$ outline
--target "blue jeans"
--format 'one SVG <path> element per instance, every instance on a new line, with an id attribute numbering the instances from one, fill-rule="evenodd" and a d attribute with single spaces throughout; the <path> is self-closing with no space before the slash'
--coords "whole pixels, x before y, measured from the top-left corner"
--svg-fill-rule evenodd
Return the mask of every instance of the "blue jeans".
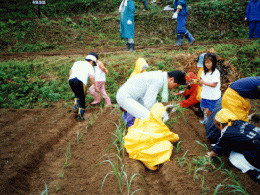
<path id="1" fill-rule="evenodd" d="M 260 21 L 250 21 L 249 24 L 249 39 L 254 38 L 260 38 Z"/>

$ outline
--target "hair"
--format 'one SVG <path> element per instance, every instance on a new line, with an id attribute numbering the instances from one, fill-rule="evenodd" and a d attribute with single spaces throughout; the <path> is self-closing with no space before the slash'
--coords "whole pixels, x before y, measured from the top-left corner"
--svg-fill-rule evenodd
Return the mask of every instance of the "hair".
<path id="1" fill-rule="evenodd" d="M 204 73 L 206 74 L 209 70 L 205 65 L 205 60 L 208 59 L 212 62 L 212 73 L 211 73 L 212 75 L 214 71 L 215 71 L 217 63 L 216 55 L 213 53 L 209 53 L 205 54 L 205 55 L 203 63 Z"/>
<path id="2" fill-rule="evenodd" d="M 186 83 L 185 77 L 185 73 L 183 73 L 183 72 L 179 70 L 174 70 L 176 71 L 167 72 L 167 73 L 170 78 L 173 77 L 174 77 L 174 82 L 181 85 L 185 85 Z"/>
<path id="3" fill-rule="evenodd" d="M 228 126 L 228 123 L 231 122 L 232 125 L 231 126 L 233 125 L 235 121 L 231 120 L 229 120 L 229 122 L 225 123 L 218 122 L 218 121 L 214 119 L 214 123 L 217 128 L 220 129 L 220 125 L 221 123 L 223 128 L 224 127 Z"/>
<path id="4" fill-rule="evenodd" d="M 99 58 L 99 57 L 97 53 L 93 52 L 92 52 L 88 55 L 92 55 L 95 56 L 98 60 Z"/>

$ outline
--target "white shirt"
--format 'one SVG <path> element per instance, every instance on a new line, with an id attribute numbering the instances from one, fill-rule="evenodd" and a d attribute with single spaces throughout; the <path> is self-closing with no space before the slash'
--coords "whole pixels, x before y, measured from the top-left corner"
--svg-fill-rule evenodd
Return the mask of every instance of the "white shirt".
<path id="1" fill-rule="evenodd" d="M 94 77 L 94 71 L 93 67 L 89 62 L 85 61 L 78 61 L 74 63 L 71 69 L 72 71 L 71 76 L 70 74 L 69 80 L 74 78 L 78 78 L 81 81 L 86 85 L 87 85 L 89 75 L 93 75 Z"/>
<path id="2" fill-rule="evenodd" d="M 221 96 L 220 86 L 221 86 L 220 76 L 220 72 L 216 69 L 215 70 L 212 74 L 212 72 L 207 72 L 206 76 L 204 71 L 202 71 L 201 78 L 206 82 L 214 83 L 217 82 L 217 86 L 216 87 L 212 87 L 205 85 L 204 84 L 202 90 L 201 94 L 201 98 L 209 100 L 218 100 Z"/>
<path id="3" fill-rule="evenodd" d="M 136 100 L 136 101 L 143 102 L 144 107 L 146 107 L 149 111 L 156 102 L 156 99 L 158 94 L 162 88 L 164 83 L 163 75 L 164 77 L 164 75 L 162 71 L 152 71 L 150 72 L 146 72 L 136 75 L 133 77 L 129 78 L 125 84 L 119 88 L 122 90 L 132 98 Z"/>
<path id="4" fill-rule="evenodd" d="M 106 81 L 106 77 L 104 72 L 100 69 L 98 65 L 96 66 L 94 66 L 95 76 L 95 81 Z"/>

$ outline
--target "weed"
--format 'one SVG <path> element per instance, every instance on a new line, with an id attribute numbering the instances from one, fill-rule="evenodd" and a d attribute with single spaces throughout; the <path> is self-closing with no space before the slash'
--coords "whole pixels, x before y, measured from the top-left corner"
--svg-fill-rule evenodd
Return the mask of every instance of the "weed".
<path id="1" fill-rule="evenodd" d="M 209 187 L 204 187 L 205 181 L 205 177 L 203 176 L 201 176 L 201 181 L 202 185 L 201 183 L 202 189 L 202 195 L 207 194 L 207 192 L 209 189 Z"/>
<path id="2" fill-rule="evenodd" d="M 46 182 L 45 185 L 45 190 L 40 194 L 43 195 L 48 195 L 48 188 Z"/>
<path id="3" fill-rule="evenodd" d="M 181 158 L 178 158 L 177 156 L 177 160 L 180 166 L 183 167 L 186 162 L 187 164 L 187 160 L 186 155 L 188 151 L 188 149 Z"/>
<path id="4" fill-rule="evenodd" d="M 202 146 L 205 151 L 208 151 L 208 146 L 206 144 L 202 144 L 200 141 L 196 140 L 195 141 L 195 142 Z"/>
<path id="5" fill-rule="evenodd" d="M 180 143 L 183 141 L 177 141 L 179 142 L 175 145 L 177 146 L 172 146 L 175 148 L 175 152 L 178 153 L 182 150 L 181 149 Z"/>
<path id="6" fill-rule="evenodd" d="M 113 133 L 113 138 L 115 139 L 112 144 L 111 144 L 107 150 L 108 151 L 112 148 L 113 144 L 116 148 L 117 150 L 117 155 L 124 157 L 124 140 L 125 132 L 126 128 L 124 122 L 121 120 L 119 120 L 119 125 L 115 124 L 117 128 L 116 129 L 114 135 Z"/>
<path id="7" fill-rule="evenodd" d="M 79 131 L 77 131 L 77 142 L 76 142 L 78 145 L 82 137 L 86 132 L 87 134 L 87 128 L 89 127 L 86 127 L 86 131 L 84 132 L 80 135 L 79 136 Z"/>
<path id="8" fill-rule="evenodd" d="M 111 166 L 113 170 L 107 174 L 105 176 L 102 182 L 101 189 L 102 190 L 104 186 L 105 181 L 108 176 L 113 174 L 117 179 L 118 181 L 120 193 L 123 193 L 123 181 L 124 177 L 126 181 L 127 193 L 129 195 L 130 193 L 131 186 L 133 179 L 137 176 L 138 176 L 143 179 L 144 183 L 145 181 L 144 179 L 140 174 L 136 173 L 131 176 L 130 180 L 129 181 L 126 172 L 124 170 L 125 166 L 122 162 L 122 158 L 117 155 L 115 156 L 117 156 L 119 161 L 120 161 L 121 167 L 120 166 L 118 163 L 119 162 L 114 163 L 110 160 L 105 160 L 98 164 L 97 166 L 103 163 L 108 162 Z M 131 194 L 133 194 L 142 189 L 137 189 Z"/>
<path id="9" fill-rule="evenodd" d="M 61 171 L 58 175 L 61 177 L 59 178 L 63 178 L 64 174 L 64 170 L 67 166 L 68 165 L 68 161 L 71 157 L 70 146 L 70 142 L 66 150 L 66 154 L 65 155 L 66 159 Z"/>

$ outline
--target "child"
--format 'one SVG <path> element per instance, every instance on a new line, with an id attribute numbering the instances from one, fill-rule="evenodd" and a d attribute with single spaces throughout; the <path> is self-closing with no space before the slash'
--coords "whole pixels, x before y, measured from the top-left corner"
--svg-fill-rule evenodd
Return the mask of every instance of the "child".
<path id="1" fill-rule="evenodd" d="M 212 151 L 207 153 L 206 157 L 211 157 L 219 155 L 229 155 L 229 159 L 232 164 L 239 169 L 244 173 L 248 173 L 251 178 L 256 182 L 260 183 L 260 128 L 257 127 L 245 121 L 238 120 L 237 116 L 229 110 L 224 108 L 217 113 L 215 117 L 214 122 L 216 126 L 221 132 L 221 136 L 216 144 L 211 144 Z"/>
<path id="2" fill-rule="evenodd" d="M 260 0 L 252 0 L 250 1 L 249 1 L 246 9 L 245 16 L 245 20 L 248 20 L 249 22 L 249 39 L 256 38 L 260 38 Z"/>
<path id="3" fill-rule="evenodd" d="M 94 66 L 95 78 L 96 84 L 98 89 L 99 89 L 101 95 L 105 100 L 106 104 L 106 108 L 107 107 L 111 105 L 111 101 L 107 94 L 105 90 L 106 75 L 108 72 L 108 70 L 104 65 L 99 59 L 98 55 L 95 53 L 93 52 L 89 54 L 92 55 L 96 57 L 97 59 L 97 66 Z M 89 88 L 89 93 L 94 97 L 94 101 L 90 104 L 94 105 L 100 103 L 100 97 L 98 93 L 96 92 L 94 84 Z"/>
<path id="4" fill-rule="evenodd" d="M 220 73 L 216 68 L 216 58 L 215 54 L 211 53 L 207 53 L 205 56 L 203 67 L 204 69 L 199 80 L 199 84 L 203 86 L 201 94 L 201 108 L 204 108 L 206 113 L 207 117 L 208 118 L 214 108 L 214 107 L 216 103 L 221 97 L 220 84 L 221 86 L 220 77 Z M 206 123 L 205 119 L 203 124 L 207 124 Z"/>
<path id="5" fill-rule="evenodd" d="M 200 102 L 196 99 L 198 91 L 198 84 L 195 84 L 189 81 L 197 79 L 196 75 L 192 72 L 190 72 L 185 76 L 186 82 L 188 85 L 188 90 L 182 92 L 176 93 L 174 94 L 177 95 L 184 95 L 186 99 L 186 100 L 181 101 L 179 105 L 182 107 L 187 108 L 188 108 L 192 109 L 195 113 L 195 114 L 199 116 L 203 116 L 203 113 L 201 109 L 200 108 Z M 194 107 L 197 108 L 199 109 L 197 110 L 195 110 Z"/>
<path id="6" fill-rule="evenodd" d="M 85 120 L 84 114 L 85 110 L 85 104 L 86 88 L 88 80 L 89 77 L 91 81 L 94 85 L 97 91 L 100 91 L 97 88 L 95 81 L 94 75 L 94 71 L 93 66 L 96 65 L 96 57 L 92 55 L 88 55 L 85 59 L 87 61 L 78 61 L 74 63 L 70 71 L 69 76 L 69 83 L 72 90 L 75 94 L 74 109 L 74 111 L 78 112 L 78 120 L 80 121 Z"/>

